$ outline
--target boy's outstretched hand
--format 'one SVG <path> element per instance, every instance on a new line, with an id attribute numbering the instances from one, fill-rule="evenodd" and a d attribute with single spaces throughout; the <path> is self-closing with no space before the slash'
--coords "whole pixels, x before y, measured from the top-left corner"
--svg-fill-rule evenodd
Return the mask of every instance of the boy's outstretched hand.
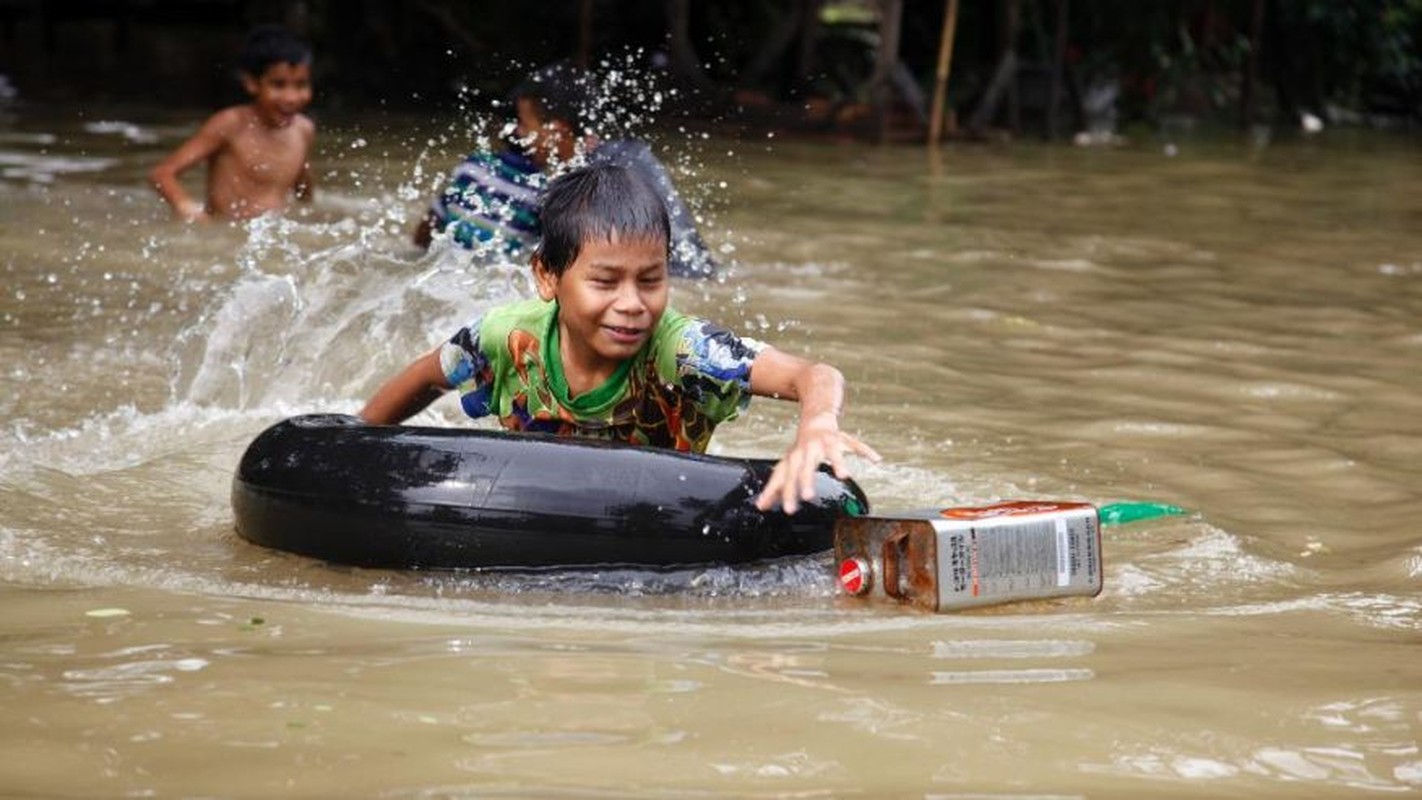
<path id="1" fill-rule="evenodd" d="M 795 441 L 784 457 L 777 463 L 756 502 L 756 507 L 762 511 L 767 511 L 779 504 L 786 515 L 798 511 L 800 502 L 813 499 L 815 477 L 821 463 L 829 463 L 835 476 L 843 480 L 851 475 L 845 464 L 845 453 L 852 452 L 876 462 L 881 459 L 878 453 L 855 437 L 840 430 L 836 412 L 827 410 L 802 418 L 798 427 Z"/>

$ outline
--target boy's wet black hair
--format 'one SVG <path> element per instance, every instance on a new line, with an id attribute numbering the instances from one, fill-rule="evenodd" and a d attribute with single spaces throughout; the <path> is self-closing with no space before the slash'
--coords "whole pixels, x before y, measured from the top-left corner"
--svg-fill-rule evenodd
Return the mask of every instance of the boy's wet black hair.
<path id="1" fill-rule="evenodd" d="M 239 71 L 259 79 L 272 64 L 283 63 L 295 65 L 310 63 L 312 58 L 311 47 L 304 41 L 279 25 L 262 25 L 250 31 L 238 59 Z"/>
<path id="2" fill-rule="evenodd" d="M 587 115 L 592 97 L 589 74 L 568 61 L 560 61 L 542 67 L 531 73 L 509 92 L 509 102 L 514 105 L 519 98 L 529 98 L 537 100 L 545 117 L 565 121 L 576 130 L 583 130 L 587 124 Z"/>
<path id="3" fill-rule="evenodd" d="M 656 189 L 636 172 L 617 164 L 599 163 L 573 170 L 553 180 L 542 195 L 540 211 L 542 236 L 535 253 L 549 272 L 560 276 L 575 262 L 584 243 L 591 240 L 658 241 L 666 247 L 671 237 L 666 207 Z"/>

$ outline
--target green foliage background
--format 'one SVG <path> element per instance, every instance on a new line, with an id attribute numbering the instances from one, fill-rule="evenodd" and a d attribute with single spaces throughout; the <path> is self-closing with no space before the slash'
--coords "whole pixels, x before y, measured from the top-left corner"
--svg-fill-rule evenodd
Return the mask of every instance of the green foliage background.
<path id="1" fill-rule="evenodd" d="M 0 0 L 0 70 L 25 98 L 139 100 L 161 95 L 194 104 L 211 104 L 238 96 L 230 64 L 245 31 L 257 22 L 284 22 L 310 38 L 317 52 L 318 103 L 337 108 L 380 106 L 451 109 L 469 88 L 499 93 L 531 66 L 562 59 L 615 57 L 682 85 L 689 110 L 715 115 L 733 112 L 744 92 L 791 107 L 815 96 L 838 104 L 868 101 L 882 0 L 543 0 L 521 3 L 487 0 L 125 0 L 59 3 Z M 1124 124 L 1182 115 L 1238 123 L 1247 86 L 1253 85 L 1255 120 L 1296 119 L 1305 113 L 1339 121 L 1418 128 L 1422 117 L 1422 0 L 960 0 L 949 101 L 961 117 L 981 101 L 1005 46 L 1020 59 L 1017 86 L 1029 126 L 1051 70 L 1059 3 L 1068 2 L 1067 74 L 1078 92 L 1103 83 L 1119 88 L 1116 107 Z M 946 1 L 903 0 L 899 58 L 923 94 L 932 90 Z M 700 74 L 690 74 L 667 53 L 670 23 L 681 11 Z M 807 41 L 803 25 L 779 50 L 769 47 L 788 22 L 808 15 L 820 21 Z"/>

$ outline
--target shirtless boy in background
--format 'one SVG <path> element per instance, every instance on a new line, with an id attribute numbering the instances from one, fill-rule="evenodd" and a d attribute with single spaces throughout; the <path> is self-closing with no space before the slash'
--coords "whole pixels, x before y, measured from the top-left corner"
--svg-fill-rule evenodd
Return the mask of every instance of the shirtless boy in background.
<path id="1" fill-rule="evenodd" d="M 313 122 L 301 112 L 312 100 L 310 46 L 278 26 L 263 26 L 251 31 L 240 57 L 240 79 L 252 102 L 218 111 L 192 136 L 150 172 L 150 180 L 180 220 L 203 221 L 216 217 L 243 219 L 284 208 L 292 196 L 308 202 L 314 194 L 308 158 L 316 135 Z M 207 161 L 206 202 L 195 200 L 180 184 L 179 176 L 194 165 Z"/>

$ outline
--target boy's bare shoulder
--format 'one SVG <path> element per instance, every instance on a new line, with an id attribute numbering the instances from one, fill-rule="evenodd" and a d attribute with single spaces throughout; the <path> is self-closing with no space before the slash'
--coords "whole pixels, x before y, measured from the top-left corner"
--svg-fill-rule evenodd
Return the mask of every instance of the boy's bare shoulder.
<path id="1" fill-rule="evenodd" d="M 293 126 L 309 144 L 314 140 L 316 131 L 314 120 L 303 114 L 297 114 L 292 121 Z"/>
<path id="2" fill-rule="evenodd" d="M 246 105 L 236 105 L 218 111 L 211 115 L 203 126 L 207 130 L 222 134 L 227 138 L 239 131 L 242 127 L 248 124 L 251 112 Z"/>

